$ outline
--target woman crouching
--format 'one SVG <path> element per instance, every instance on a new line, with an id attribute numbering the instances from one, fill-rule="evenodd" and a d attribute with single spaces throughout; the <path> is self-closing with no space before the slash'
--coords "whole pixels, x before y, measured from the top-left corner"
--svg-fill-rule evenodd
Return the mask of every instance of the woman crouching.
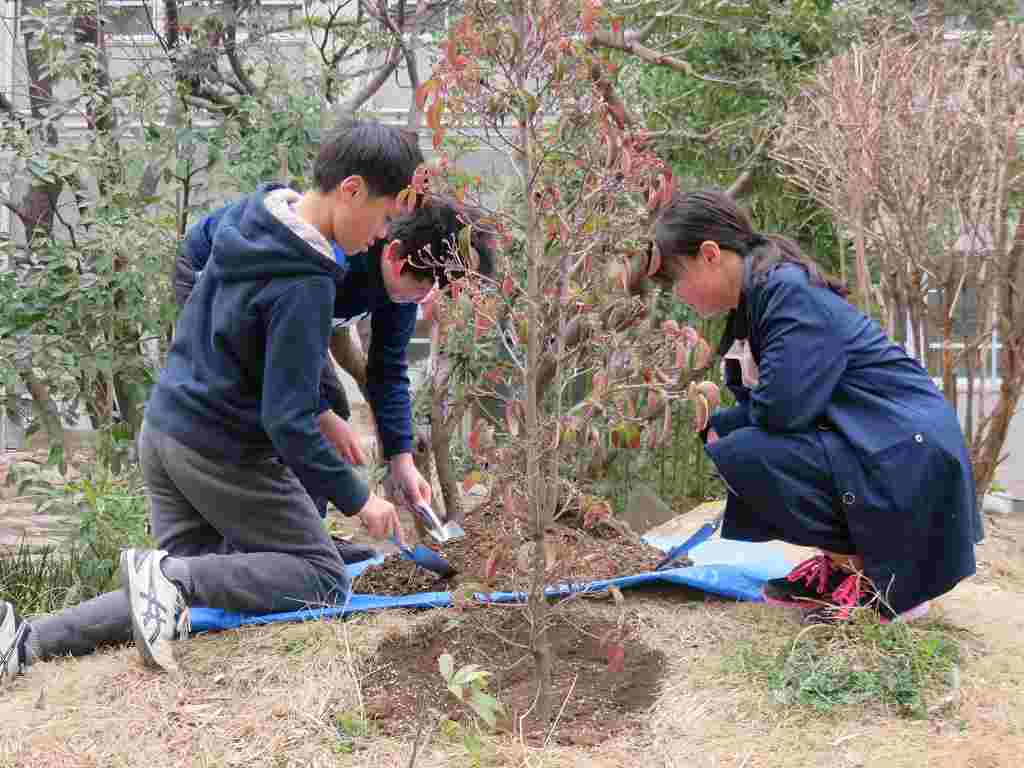
<path id="1" fill-rule="evenodd" d="M 764 596 L 767 602 L 809 608 L 808 621 L 843 620 L 858 606 L 875 606 L 884 619 L 917 617 L 926 611 L 929 602 L 975 572 L 974 545 L 984 537 L 970 460 L 956 414 L 937 389 L 926 371 L 872 321 L 846 300 L 843 287 L 823 275 L 791 239 L 755 232 L 747 215 L 724 193 L 711 190 L 677 194 L 658 214 L 649 275 L 702 316 L 730 313 L 719 353 L 725 358 L 726 381 L 738 404 L 713 414 L 706 432 L 706 449 L 729 490 L 722 532 L 724 538 L 749 541 L 780 540 L 821 550 L 821 554 L 797 566 L 788 576 L 765 583 Z"/>

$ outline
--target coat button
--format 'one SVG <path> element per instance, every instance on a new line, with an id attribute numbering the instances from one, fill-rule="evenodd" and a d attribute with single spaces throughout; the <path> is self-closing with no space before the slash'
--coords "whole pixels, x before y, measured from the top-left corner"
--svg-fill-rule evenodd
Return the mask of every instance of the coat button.
<path id="1" fill-rule="evenodd" d="M 919 443 L 923 443 L 923 435 L 919 433 L 915 434 L 914 438 L 915 442 Z"/>
<path id="2" fill-rule="evenodd" d="M 856 500 L 856 497 L 854 493 L 848 491 L 842 494 L 842 500 L 843 504 L 849 506 L 854 504 Z"/>

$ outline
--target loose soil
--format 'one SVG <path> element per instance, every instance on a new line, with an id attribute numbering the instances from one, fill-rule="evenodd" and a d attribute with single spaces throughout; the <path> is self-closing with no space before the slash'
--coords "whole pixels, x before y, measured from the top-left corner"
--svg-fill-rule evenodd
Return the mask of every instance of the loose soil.
<path id="1" fill-rule="evenodd" d="M 366 690 L 366 714 L 383 734 L 404 738 L 416 732 L 418 716 L 428 717 L 439 710 L 452 721 L 465 721 L 472 713 L 448 691 L 439 673 L 438 658 L 443 653 L 452 654 L 456 669 L 471 663 L 491 673 L 488 689 L 505 706 L 497 728 L 520 735 L 520 728 L 528 744 L 543 745 L 546 739 L 562 745 L 593 746 L 637 730 L 645 719 L 634 716 L 653 706 L 661 692 L 661 681 L 668 666 L 666 655 L 637 641 L 634 631 L 563 606 L 551 619 L 549 634 L 553 653 L 552 722 L 543 724 L 530 714 L 535 697 L 534 662 L 529 650 L 529 625 L 522 611 L 471 610 L 455 621 L 439 618 L 413 633 L 386 640 L 378 649 L 374 659 L 385 669 Z M 609 667 L 610 649 L 617 645 L 625 650 L 621 665 Z"/>
<path id="2" fill-rule="evenodd" d="M 354 581 L 353 589 L 355 593 L 386 595 L 404 595 L 428 591 L 448 591 L 462 585 L 485 591 L 514 591 L 528 589 L 531 567 L 532 544 L 527 543 L 525 527 L 519 528 L 519 521 L 508 519 L 488 504 L 471 512 L 464 524 L 466 537 L 439 546 L 427 537 L 421 542 L 439 552 L 458 573 L 445 579 L 397 556 L 388 557 L 382 565 L 370 567 Z M 605 526 L 590 532 L 555 523 L 548 531 L 546 538 L 547 584 L 580 583 L 650 571 L 664 556 L 663 552 L 642 542 L 636 537 Z M 489 579 L 487 572 L 488 562 L 493 556 L 497 562 Z"/>

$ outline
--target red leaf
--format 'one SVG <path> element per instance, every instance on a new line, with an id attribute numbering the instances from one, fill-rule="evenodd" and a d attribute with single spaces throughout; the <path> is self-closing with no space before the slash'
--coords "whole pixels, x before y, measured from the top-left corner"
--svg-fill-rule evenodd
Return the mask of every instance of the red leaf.
<path id="1" fill-rule="evenodd" d="M 608 671 L 613 674 L 617 673 L 621 673 L 625 671 L 625 647 L 620 643 L 612 643 L 607 646 L 607 653 Z"/>
<path id="2" fill-rule="evenodd" d="M 515 285 L 511 275 L 506 275 L 502 283 L 501 289 L 503 294 L 507 297 L 511 297 L 515 289 Z"/>
<path id="3" fill-rule="evenodd" d="M 462 485 L 463 491 L 468 493 L 474 486 L 480 483 L 483 477 L 481 472 L 478 470 L 474 470 L 467 475 L 463 480 Z"/>
<path id="4" fill-rule="evenodd" d="M 434 101 L 426 115 L 426 119 L 428 126 L 436 132 L 441 129 L 441 124 L 440 120 L 444 107 L 444 100 L 439 96 Z"/>
<path id="5" fill-rule="evenodd" d="M 432 79 L 421 84 L 417 91 L 416 98 L 417 104 L 417 108 L 422 111 L 429 95 L 435 90 L 437 83 Z"/>
<path id="6" fill-rule="evenodd" d="M 500 561 L 500 553 L 496 551 L 491 553 L 486 562 L 484 572 L 484 578 L 490 580 L 495 578 Z"/>
<path id="7" fill-rule="evenodd" d="M 585 2 L 581 19 L 581 26 L 584 34 L 588 36 L 592 34 L 594 30 L 594 26 L 596 11 L 590 2 Z"/>
<path id="8" fill-rule="evenodd" d="M 470 433 L 468 437 L 468 445 L 470 449 L 474 454 L 478 452 L 480 447 L 481 425 L 477 425 Z"/>

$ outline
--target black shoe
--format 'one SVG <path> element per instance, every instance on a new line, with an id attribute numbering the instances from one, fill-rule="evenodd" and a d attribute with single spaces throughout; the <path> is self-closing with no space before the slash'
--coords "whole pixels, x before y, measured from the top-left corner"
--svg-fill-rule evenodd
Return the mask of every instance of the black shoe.
<path id="1" fill-rule="evenodd" d="M 377 557 L 379 554 L 377 550 L 370 546 L 362 545 L 353 543 L 339 537 L 331 537 L 341 558 L 345 564 L 353 564 Z"/>

